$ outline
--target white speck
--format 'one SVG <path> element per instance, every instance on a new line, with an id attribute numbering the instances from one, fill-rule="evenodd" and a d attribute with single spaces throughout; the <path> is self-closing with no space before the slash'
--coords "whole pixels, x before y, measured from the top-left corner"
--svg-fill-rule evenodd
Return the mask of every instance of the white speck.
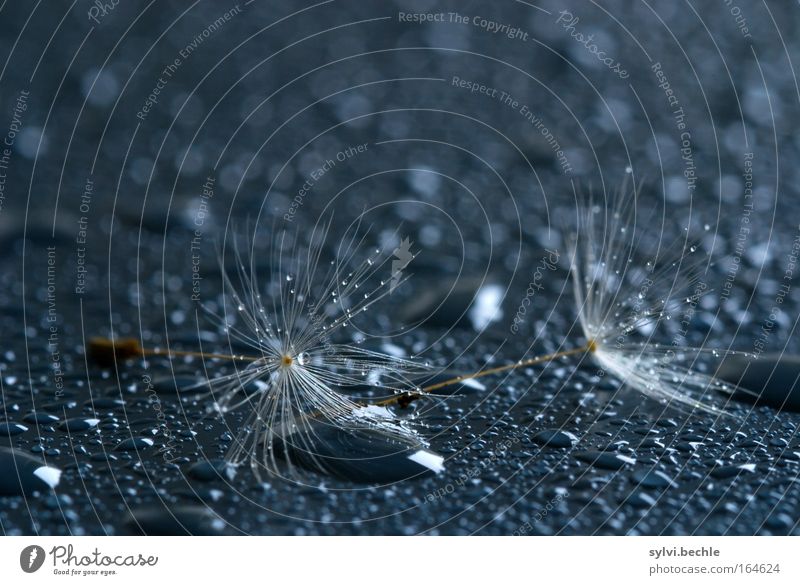
<path id="1" fill-rule="evenodd" d="M 419 194 L 425 197 L 432 197 L 438 192 L 442 178 L 431 169 L 423 167 L 418 167 L 410 172 L 408 178 L 411 187 Z"/>
<path id="2" fill-rule="evenodd" d="M 764 243 L 753 244 L 746 250 L 745 254 L 754 266 L 761 266 L 770 258 L 769 247 L 769 242 L 762 242 Z"/>
<path id="3" fill-rule="evenodd" d="M 381 386 L 381 376 L 385 373 L 385 369 L 378 369 L 374 369 L 368 372 L 366 379 L 367 384 L 374 386 Z"/>
<path id="4" fill-rule="evenodd" d="M 370 405 L 356 410 L 353 413 L 357 416 L 361 416 L 394 419 L 395 418 L 391 411 L 388 410 L 388 408 L 374 405 Z"/>
<path id="5" fill-rule="evenodd" d="M 212 520 L 212 528 L 219 531 L 224 529 L 226 526 L 225 522 L 222 519 L 216 518 Z"/>
<path id="6" fill-rule="evenodd" d="M 401 358 L 406 356 L 405 350 L 401 347 L 395 344 L 387 342 L 381 345 L 384 352 L 390 355 Z"/>
<path id="7" fill-rule="evenodd" d="M 437 227 L 432 225 L 426 225 L 420 229 L 419 236 L 419 242 L 425 246 L 432 247 L 439 245 L 442 238 L 441 230 Z"/>
<path id="8" fill-rule="evenodd" d="M 36 469 L 33 474 L 48 485 L 51 488 L 55 488 L 59 483 L 62 471 L 56 468 L 45 466 L 43 466 Z"/>
<path id="9" fill-rule="evenodd" d="M 498 320 L 502 317 L 503 313 L 500 307 L 504 292 L 503 286 L 492 284 L 481 288 L 476 295 L 472 306 L 469 312 L 469 317 L 473 327 L 477 330 L 483 329 L 493 322 Z"/>
<path id="10" fill-rule="evenodd" d="M 461 384 L 477 390 L 485 390 L 486 386 L 482 383 L 474 379 L 469 378 L 462 380 Z"/>
<path id="11" fill-rule="evenodd" d="M 224 492 L 220 490 L 216 489 L 210 489 L 207 494 L 211 497 L 212 501 L 216 502 L 220 500 L 224 494 Z"/>
<path id="12" fill-rule="evenodd" d="M 444 458 L 429 451 L 424 450 L 420 450 L 408 456 L 409 459 L 437 473 L 439 473 L 444 470 Z"/>

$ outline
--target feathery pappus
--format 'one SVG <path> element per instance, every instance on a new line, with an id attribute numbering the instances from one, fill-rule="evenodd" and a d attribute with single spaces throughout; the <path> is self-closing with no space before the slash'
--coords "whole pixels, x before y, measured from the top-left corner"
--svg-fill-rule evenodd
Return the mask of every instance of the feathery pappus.
<path id="1" fill-rule="evenodd" d="M 289 475 L 297 479 L 296 459 L 319 470 L 329 470 L 325 443 L 329 430 L 346 434 L 365 434 L 394 445 L 434 471 L 439 471 L 443 459 L 425 449 L 425 441 L 405 422 L 400 422 L 387 408 L 362 404 L 348 394 L 348 389 L 362 387 L 378 376 L 382 387 L 409 388 L 409 378 L 428 371 L 427 365 L 361 347 L 358 343 L 336 342 L 337 335 L 350 326 L 353 320 L 384 298 L 408 276 L 398 277 L 397 257 L 378 248 L 365 254 L 365 234 L 344 238 L 332 260 L 322 260 L 328 226 L 312 234 L 308 244 L 292 243 L 292 234 L 283 231 L 273 243 L 266 288 L 261 285 L 256 264 L 257 253 L 249 252 L 247 261 L 235 244 L 236 271 L 233 277 L 224 273 L 223 314 L 217 315 L 231 339 L 252 349 L 257 355 L 248 366 L 211 381 L 213 409 L 223 414 L 236 410 L 244 411 L 244 420 L 226 457 L 231 464 L 249 463 L 258 477 L 264 472 L 273 476 Z M 244 390 L 255 386 L 258 390 L 251 393 Z"/>
<path id="2" fill-rule="evenodd" d="M 588 204 L 579 209 L 577 230 L 571 241 L 571 272 L 579 322 L 591 356 L 606 371 L 630 387 L 663 403 L 718 413 L 725 412 L 722 396 L 746 390 L 697 370 L 704 353 L 718 360 L 737 351 L 691 347 L 679 343 L 657 344 L 652 341 L 656 326 L 671 320 L 691 317 L 700 298 L 711 290 L 702 279 L 709 261 L 696 245 L 679 237 L 668 243 L 657 241 L 648 243 L 656 249 L 645 263 L 638 262 L 646 238 L 652 238 L 653 234 L 637 226 L 652 223 L 652 215 L 644 221 L 637 216 L 637 191 L 626 197 L 623 191 L 612 206 Z"/>

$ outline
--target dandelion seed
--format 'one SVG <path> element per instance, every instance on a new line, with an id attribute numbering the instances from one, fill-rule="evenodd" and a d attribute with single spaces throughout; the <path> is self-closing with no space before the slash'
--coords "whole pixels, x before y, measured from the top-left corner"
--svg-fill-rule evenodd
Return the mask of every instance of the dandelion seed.
<path id="1" fill-rule="evenodd" d="M 661 258 L 646 263 L 644 271 L 612 259 L 620 256 L 627 257 L 641 245 L 642 236 L 618 237 L 620 223 L 635 227 L 636 192 L 627 200 L 620 198 L 609 225 L 603 223 L 596 207 L 580 212 L 577 236 L 571 241 L 571 272 L 580 325 L 587 340 L 587 350 L 600 366 L 632 388 L 665 403 L 716 412 L 722 411 L 718 398 L 720 392 L 731 393 L 743 390 L 696 370 L 698 357 L 706 353 L 716 357 L 742 352 L 687 347 L 676 345 L 663 346 L 651 342 L 649 336 L 645 341 L 635 342 L 635 336 L 640 332 L 653 331 L 659 322 L 671 320 L 708 290 L 701 280 L 701 268 L 708 260 L 698 254 L 696 244 L 682 245 L 679 239 L 655 253 Z"/>
<path id="2" fill-rule="evenodd" d="M 423 365 L 349 344 L 336 343 L 332 336 L 349 325 L 352 319 L 389 294 L 384 284 L 371 285 L 382 271 L 389 271 L 391 256 L 380 257 L 380 252 L 365 259 L 359 257 L 364 236 L 354 236 L 342 243 L 332 264 L 321 263 L 322 244 L 329 230 L 325 227 L 306 249 L 275 259 L 273 276 L 279 274 L 286 263 L 291 263 L 291 279 L 271 278 L 279 284 L 278 291 L 266 307 L 260 294 L 254 253 L 250 255 L 248 267 L 239 269 L 235 282 L 223 272 L 225 291 L 222 305 L 237 307 L 236 323 L 227 327 L 230 338 L 253 349 L 260 355 L 245 368 L 211 381 L 213 408 L 216 412 L 244 411 L 244 421 L 226 457 L 233 464 L 249 463 L 259 478 L 264 472 L 272 476 L 288 475 L 296 479 L 299 474 L 294 460 L 323 471 L 329 468 L 323 455 L 329 451 L 326 441 L 331 429 L 343 434 L 367 436 L 397 445 L 397 449 L 418 452 L 425 444 L 417 432 L 388 415 L 385 409 L 367 408 L 346 394 L 348 388 L 363 386 L 367 377 L 379 373 L 382 383 L 395 387 L 411 387 L 409 377 L 427 371 Z M 246 394 L 243 389 L 255 381 L 264 381 L 265 385 L 258 393 Z M 234 251 L 238 265 L 242 266 L 241 253 L 237 244 Z M 280 237 L 274 247 L 282 252 L 285 248 Z M 227 322 L 227 314 L 215 316 L 222 323 Z M 355 291 L 371 286 L 369 295 Z"/>
<path id="3" fill-rule="evenodd" d="M 679 239 L 656 252 L 656 260 L 647 260 L 641 269 L 632 259 L 642 245 L 643 232 L 636 229 L 636 191 L 626 200 L 624 190 L 611 210 L 590 204 L 580 209 L 578 227 L 571 243 L 571 271 L 578 318 L 586 343 L 582 346 L 464 375 L 407 393 L 398 400 L 404 404 L 437 390 L 463 381 L 546 363 L 565 357 L 588 355 L 606 371 L 632 388 L 665 404 L 717 413 L 725 412 L 720 395 L 751 392 L 698 371 L 701 357 L 706 353 L 716 359 L 731 355 L 750 355 L 743 352 L 672 345 L 664 346 L 652 342 L 650 337 L 659 323 L 671 320 L 709 290 L 703 287 L 700 295 L 695 292 L 706 260 L 697 253 L 697 245 L 682 246 Z M 380 404 L 398 403 L 395 397 Z M 635 341 L 644 335 L 645 341 Z"/>

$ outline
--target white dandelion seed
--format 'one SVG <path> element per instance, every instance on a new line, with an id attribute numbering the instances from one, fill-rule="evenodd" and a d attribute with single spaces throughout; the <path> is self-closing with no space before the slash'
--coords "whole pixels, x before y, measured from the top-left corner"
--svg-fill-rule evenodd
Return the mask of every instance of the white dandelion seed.
<path id="1" fill-rule="evenodd" d="M 654 234 L 638 229 L 637 225 L 651 223 L 636 217 L 637 192 L 626 198 L 624 186 L 614 205 L 609 208 L 590 204 L 579 208 L 577 229 L 570 242 L 570 264 L 578 321 L 586 341 L 584 345 L 462 375 L 387 399 L 377 404 L 404 404 L 447 386 L 478 378 L 551 362 L 560 358 L 590 355 L 602 369 L 637 391 L 672 407 L 694 409 L 720 414 L 728 414 L 727 403 L 733 393 L 754 394 L 750 390 L 728 383 L 700 370 L 704 365 L 704 354 L 720 363 L 724 357 L 734 355 L 753 356 L 747 353 L 723 349 L 697 348 L 675 343 L 664 345 L 652 341 L 657 326 L 671 320 L 690 320 L 699 298 L 711 291 L 702 279 L 707 261 L 698 251 L 698 246 L 677 239 L 664 246 L 659 242 L 651 261 L 636 263 L 644 252 L 644 245 Z"/>
<path id="2" fill-rule="evenodd" d="M 258 354 L 247 367 L 211 380 L 213 409 L 222 414 L 237 410 L 245 411 L 244 420 L 226 457 L 233 464 L 249 463 L 259 479 L 262 474 L 299 476 L 293 455 L 323 472 L 327 466 L 320 452 L 325 450 L 324 435 L 331 429 L 348 434 L 365 433 L 397 445 L 398 450 L 424 447 L 424 441 L 407 424 L 398 422 L 386 408 L 366 407 L 347 395 L 347 388 L 362 387 L 379 377 L 383 387 L 410 387 L 409 377 L 427 371 L 424 365 L 350 344 L 337 343 L 334 338 L 358 316 L 391 292 L 388 286 L 392 256 L 378 250 L 367 256 L 362 253 L 365 235 L 351 237 L 342 242 L 333 261 L 322 261 L 323 243 L 328 233 L 327 227 L 311 237 L 311 242 L 305 249 L 298 245 L 291 255 L 284 252 L 293 247 L 289 233 L 282 233 L 275 242 L 268 284 L 263 290 L 257 279 L 256 254 L 251 252 L 246 266 L 237 244 L 234 248 L 237 270 L 234 280 L 223 271 L 225 314 L 218 316 L 231 339 L 252 348 Z M 245 391 L 256 386 L 256 392 Z"/>
<path id="3" fill-rule="evenodd" d="M 590 204 L 580 211 L 577 231 L 571 242 L 571 270 L 579 323 L 587 342 L 586 349 L 602 368 L 632 388 L 663 403 L 718 413 L 725 411 L 719 393 L 746 392 L 741 388 L 722 381 L 709 374 L 698 371 L 702 353 L 718 359 L 741 351 L 688 347 L 677 343 L 659 345 L 651 341 L 657 325 L 672 320 L 690 319 L 700 297 L 711 291 L 702 279 L 708 259 L 698 252 L 698 247 L 678 239 L 664 246 L 659 242 L 653 260 L 641 265 L 634 260 L 640 254 L 643 241 L 652 234 L 637 229 L 637 192 L 629 198 L 620 200 L 610 209 Z"/>

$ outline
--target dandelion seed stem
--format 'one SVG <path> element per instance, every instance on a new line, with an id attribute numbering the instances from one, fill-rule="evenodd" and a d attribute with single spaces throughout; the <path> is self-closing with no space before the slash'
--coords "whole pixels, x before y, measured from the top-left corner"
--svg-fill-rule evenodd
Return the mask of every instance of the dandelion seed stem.
<path id="1" fill-rule="evenodd" d="M 142 355 L 162 356 L 173 357 L 185 356 L 200 357 L 206 359 L 221 359 L 238 361 L 253 362 L 262 359 L 254 356 L 222 354 L 194 351 L 170 350 L 157 348 L 155 349 L 143 349 Z"/>
<path id="2" fill-rule="evenodd" d="M 584 346 L 531 358 L 517 362 L 458 376 L 411 391 L 402 393 L 372 404 L 378 406 L 389 406 L 394 405 L 405 406 L 431 392 L 469 380 L 548 362 L 561 358 L 595 352 L 598 344 L 593 340 L 589 340 Z M 96 361 L 105 363 L 112 357 L 122 360 L 135 357 L 156 356 L 165 356 L 169 357 L 186 356 L 200 357 L 206 359 L 225 359 L 239 361 L 254 362 L 261 358 L 252 356 L 223 354 L 194 351 L 173 350 L 156 348 L 149 349 L 142 347 L 135 338 L 126 338 L 115 340 L 104 338 L 92 338 L 87 346 Z M 293 363 L 292 357 L 284 356 L 281 361 L 285 368 Z M 314 417 L 319 413 L 311 413 L 310 417 Z"/>
<path id="3" fill-rule="evenodd" d="M 197 351 L 187 351 L 155 348 L 149 349 L 142 347 L 138 340 L 134 338 L 111 339 L 98 337 L 90 339 L 87 345 L 87 350 L 94 360 L 102 365 L 113 365 L 115 360 L 123 361 L 127 359 L 151 356 L 159 356 L 174 357 L 185 356 L 200 357 L 206 359 L 223 359 L 250 362 L 256 361 L 261 358 L 251 356 L 222 354 Z"/>
<path id="4" fill-rule="evenodd" d="M 400 405 L 405 406 L 428 393 L 469 380 L 513 370 L 520 368 L 546 363 L 560 358 L 589 353 L 593 352 L 596 348 L 595 341 L 590 341 L 586 345 L 571 349 L 536 357 L 505 365 L 482 370 L 477 372 L 458 376 L 447 380 L 423 387 L 413 392 L 406 392 L 375 403 L 378 406 Z"/>

